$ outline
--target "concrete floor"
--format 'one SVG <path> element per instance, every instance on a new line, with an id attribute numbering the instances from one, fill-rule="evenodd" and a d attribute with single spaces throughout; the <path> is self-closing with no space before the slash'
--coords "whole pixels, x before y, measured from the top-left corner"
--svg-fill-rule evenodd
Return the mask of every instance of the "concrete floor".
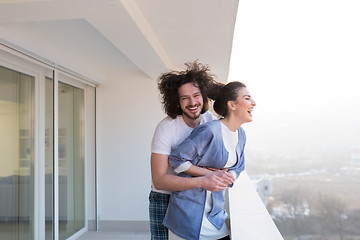
<path id="1" fill-rule="evenodd" d="M 97 232 L 93 231 L 88 231 L 78 238 L 78 240 L 147 240 L 151 239 L 150 234 L 150 232 L 120 232 L 100 231 Z"/>

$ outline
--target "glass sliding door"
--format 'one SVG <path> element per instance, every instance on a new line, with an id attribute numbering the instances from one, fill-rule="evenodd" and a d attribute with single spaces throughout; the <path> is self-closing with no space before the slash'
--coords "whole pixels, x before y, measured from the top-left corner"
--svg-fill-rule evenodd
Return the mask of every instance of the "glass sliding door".
<path id="1" fill-rule="evenodd" d="M 58 164 L 59 198 L 59 239 L 66 239 L 78 231 L 85 227 L 85 182 L 84 157 L 84 90 L 61 82 L 59 82 L 58 87 Z"/>
<path id="2" fill-rule="evenodd" d="M 0 154 L 0 239 L 19 240 L 30 240 L 34 238 L 34 151 L 35 141 L 34 137 L 35 89 L 35 81 L 34 77 L 12 70 L 0 66 Z"/>
<path id="3" fill-rule="evenodd" d="M 45 78 L 45 240 L 52 240 L 54 237 L 54 222 L 53 224 L 54 218 L 54 184 L 54 134 L 54 83 L 53 79 L 49 78 Z"/>
<path id="4" fill-rule="evenodd" d="M 90 117 L 85 130 L 85 115 L 95 111 L 95 95 L 91 94 L 89 99 L 89 86 L 81 80 L 64 72 L 32 59 L 22 59 L 20 53 L 13 54 L 12 50 L 0 48 L 0 240 L 36 240 L 41 239 L 50 240 L 75 239 L 87 230 L 85 207 L 85 159 L 89 154 L 85 154 L 85 144 L 95 144 L 95 130 L 94 117 Z M 89 147 L 90 151 L 90 158 L 87 162 L 88 166 L 94 166 L 95 160 L 93 152 L 96 147 Z M 89 197 L 90 204 L 94 204 L 95 200 Z M 92 176 L 91 169 L 86 176 Z M 88 135 L 85 143 L 85 131 Z"/>

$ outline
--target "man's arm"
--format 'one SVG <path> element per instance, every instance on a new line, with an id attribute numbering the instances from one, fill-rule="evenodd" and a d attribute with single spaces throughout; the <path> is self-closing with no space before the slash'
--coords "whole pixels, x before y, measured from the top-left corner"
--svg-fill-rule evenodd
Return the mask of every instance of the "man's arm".
<path id="1" fill-rule="evenodd" d="M 151 153 L 151 168 L 152 180 L 154 185 L 156 189 L 162 190 L 175 191 L 182 191 L 195 188 L 203 188 L 210 191 L 218 191 L 225 190 L 229 184 L 233 181 L 231 174 L 223 171 L 211 171 L 207 169 L 195 166 L 191 166 L 187 172 L 189 175 L 198 176 L 189 178 L 187 177 L 181 177 L 169 174 L 167 173 L 169 165 L 168 160 L 168 155 L 163 154 Z"/>

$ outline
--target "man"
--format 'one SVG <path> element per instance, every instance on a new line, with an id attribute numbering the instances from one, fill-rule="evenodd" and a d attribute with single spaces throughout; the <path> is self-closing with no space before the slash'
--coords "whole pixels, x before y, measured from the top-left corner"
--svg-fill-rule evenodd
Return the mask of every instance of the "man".
<path id="1" fill-rule="evenodd" d="M 209 112 L 207 112 L 209 105 L 208 101 L 214 94 L 218 86 L 209 72 L 209 68 L 196 62 L 185 64 L 187 68 L 185 71 L 171 71 L 160 76 L 158 86 L 162 99 L 162 103 L 167 116 L 158 124 L 153 137 L 151 151 L 151 161 L 152 187 L 149 198 L 149 210 L 151 234 L 151 240 L 157 240 L 168 239 L 168 231 L 162 224 L 166 211 L 171 191 L 181 191 L 196 188 L 202 188 L 211 191 L 220 191 L 226 189 L 234 180 L 233 176 L 226 172 L 218 170 L 213 171 L 195 166 L 190 166 L 186 172 L 194 177 L 188 178 L 176 176 L 173 170 L 169 167 L 168 158 L 172 150 L 184 140 L 196 126 L 217 119 Z"/>

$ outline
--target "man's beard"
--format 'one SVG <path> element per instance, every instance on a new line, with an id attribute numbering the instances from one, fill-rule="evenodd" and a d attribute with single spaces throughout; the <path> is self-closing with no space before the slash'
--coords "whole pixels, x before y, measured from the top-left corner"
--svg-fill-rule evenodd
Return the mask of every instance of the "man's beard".
<path id="1" fill-rule="evenodd" d="M 201 113 L 199 113 L 195 115 L 190 115 L 188 112 L 184 111 L 183 110 L 184 115 L 190 119 L 195 120 L 199 118 Z"/>

